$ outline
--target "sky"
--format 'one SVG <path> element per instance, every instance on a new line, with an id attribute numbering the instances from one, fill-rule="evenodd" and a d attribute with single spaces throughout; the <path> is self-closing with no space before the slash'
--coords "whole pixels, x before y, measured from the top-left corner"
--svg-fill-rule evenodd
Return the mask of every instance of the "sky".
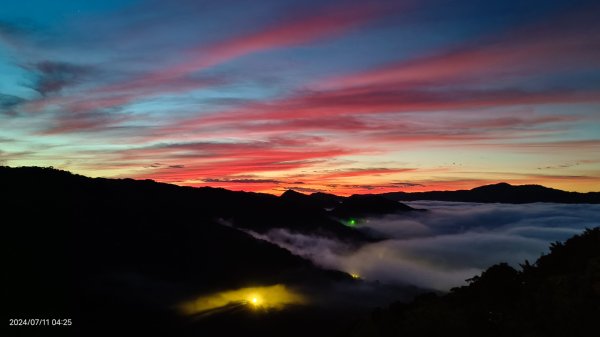
<path id="1" fill-rule="evenodd" d="M 90 176 L 145 179 L 191 186 L 211 186 L 279 194 L 289 188 L 308 193 L 319 191 L 341 194 L 466 189 L 489 183 L 538 184 L 573 191 L 600 191 L 600 29 L 600 5 L 595 1 L 528 1 L 398 0 L 394 1 L 310 0 L 213 1 L 71 0 L 5 0 L 0 8 L 0 166 L 50 166 Z"/>

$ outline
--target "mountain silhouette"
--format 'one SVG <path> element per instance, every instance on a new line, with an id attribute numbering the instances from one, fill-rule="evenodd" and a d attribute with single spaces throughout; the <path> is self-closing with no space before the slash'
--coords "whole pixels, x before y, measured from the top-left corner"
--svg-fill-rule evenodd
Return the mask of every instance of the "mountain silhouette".
<path id="1" fill-rule="evenodd" d="M 24 167 L 18 168 L 0 167 L 0 204 L 3 210 L 4 282 L 3 304 L 13 318 L 72 318 L 74 327 L 11 327 L 9 336 L 104 336 L 109 335 L 208 336 L 304 336 L 308 335 L 397 336 L 461 335 L 466 336 L 583 336 L 599 315 L 599 229 L 588 230 L 585 234 L 552 246 L 550 252 L 531 266 L 527 261 L 520 272 L 505 264 L 496 265 L 471 280 L 468 286 L 457 288 L 447 295 L 422 295 L 412 303 L 399 302 L 361 318 L 370 311 L 371 298 L 383 299 L 385 303 L 409 299 L 425 290 L 414 287 L 389 286 L 353 278 L 346 273 L 319 268 L 306 260 L 251 234 L 282 228 L 292 232 L 338 240 L 351 245 L 360 246 L 378 239 L 340 222 L 349 218 L 415 211 L 415 209 L 390 199 L 389 195 L 358 195 L 343 197 L 323 193 L 308 195 L 288 190 L 279 197 L 267 194 L 229 191 L 224 189 L 183 187 L 146 180 L 90 178 L 51 168 Z M 176 310 L 177 304 L 199 296 L 233 289 L 283 284 L 311 295 L 312 303 L 262 315 L 234 303 L 215 310 L 209 317 L 182 317 Z M 477 188 L 467 192 L 484 195 L 504 195 L 514 199 L 513 190 L 518 187 L 523 194 L 547 192 L 545 187 L 520 187 L 500 184 Z"/>
<path id="2" fill-rule="evenodd" d="M 310 212 L 318 209 L 320 215 L 329 215 L 346 222 L 350 218 L 355 218 L 371 216 L 378 216 L 400 212 L 413 211 L 418 210 L 409 206 L 378 195 L 353 195 L 349 197 L 345 197 L 324 193 L 315 193 L 308 195 L 292 190 L 287 190 L 279 197 L 287 203 L 292 204 L 296 207 L 301 207 Z M 324 210 L 329 209 L 329 211 Z"/>
<path id="3" fill-rule="evenodd" d="M 68 192 L 80 193 L 82 198 L 127 198 L 127 202 L 132 202 L 140 206 L 154 204 L 176 207 L 181 214 L 225 222 L 237 227 L 251 230 L 261 233 L 274 228 L 285 228 L 302 233 L 313 233 L 318 232 L 325 236 L 332 236 L 348 240 L 363 241 L 368 240 L 364 235 L 352 230 L 332 219 L 318 203 L 312 203 L 310 197 L 296 192 L 289 192 L 281 197 L 260 193 L 230 191 L 225 189 L 208 187 L 192 188 L 160 183 L 148 180 L 89 178 L 57 170 L 32 167 L 14 168 L 0 167 L 0 178 L 7 188 L 37 188 L 45 184 L 52 184 L 53 192 L 58 199 Z M 290 193 L 307 197 L 302 202 L 297 198 L 293 200 L 289 197 Z M 41 185 L 34 185 L 38 180 Z"/>
<path id="4" fill-rule="evenodd" d="M 396 201 L 377 195 L 353 195 L 342 200 L 330 213 L 335 216 L 343 219 L 381 215 L 397 213 L 400 212 L 415 211 L 416 209 Z"/>
<path id="5" fill-rule="evenodd" d="M 445 201 L 490 203 L 512 203 L 516 204 L 540 202 L 567 203 L 600 203 L 600 192 L 589 192 L 585 193 L 569 192 L 537 185 L 511 185 L 507 183 L 497 183 L 499 184 L 488 185 L 477 187 L 470 190 L 446 191 L 412 192 L 391 192 L 380 195 L 391 200 L 400 201 L 430 200 Z"/>
<path id="6" fill-rule="evenodd" d="M 310 194 L 310 197 L 314 199 L 319 201 L 322 207 L 327 208 L 333 208 L 337 206 L 345 199 L 345 197 L 339 196 L 332 194 L 321 192 L 317 192 Z"/>
<path id="7" fill-rule="evenodd" d="M 289 189 L 284 192 L 279 198 L 287 204 L 296 205 L 296 207 L 302 207 L 308 210 L 313 210 L 317 209 L 324 213 L 321 214 L 327 214 L 324 212 L 325 204 L 321 200 L 317 199 L 305 194 Z"/>
<path id="8" fill-rule="evenodd" d="M 145 180 L 89 178 L 50 168 L 16 168 L 0 167 L 0 202 L 3 211 L 4 269 L 5 278 L 3 304 L 14 318 L 72 318 L 74 323 L 72 329 L 30 327 L 26 335 L 64 336 L 148 335 L 181 336 L 209 335 L 236 336 L 243 334 L 267 336 L 303 336 L 313 331 L 312 322 L 328 321 L 320 331 L 333 333 L 346 323 L 347 316 L 365 308 L 359 306 L 334 308 L 319 306 L 293 307 L 279 313 L 258 316 L 247 310 L 235 310 L 206 319 L 190 320 L 178 314 L 174 306 L 197 295 L 252 286 L 281 284 L 310 293 L 315 297 L 328 296 L 336 289 L 349 289 L 362 283 L 345 273 L 318 268 L 308 261 L 270 243 L 255 238 L 240 229 L 262 232 L 275 228 L 334 237 L 357 245 L 372 239 L 333 220 L 325 210 L 309 203 L 295 202 L 289 196 L 279 197 L 256 193 L 234 192 L 222 189 L 182 187 Z M 402 296 L 420 292 L 416 287 L 397 289 L 380 287 L 382 292 Z M 20 327 L 14 327 L 11 334 L 18 335 Z M 289 332 L 291 324 L 298 326 Z"/>

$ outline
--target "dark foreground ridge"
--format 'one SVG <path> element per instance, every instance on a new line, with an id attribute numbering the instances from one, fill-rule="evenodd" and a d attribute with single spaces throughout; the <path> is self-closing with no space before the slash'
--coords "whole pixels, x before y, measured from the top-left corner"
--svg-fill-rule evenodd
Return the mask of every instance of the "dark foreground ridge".
<path id="1" fill-rule="evenodd" d="M 369 310 L 355 300 L 351 305 L 334 307 L 326 305 L 338 290 L 350 291 L 363 283 L 342 272 L 321 269 L 284 249 L 253 237 L 238 228 L 262 232 L 281 227 L 295 231 L 328 236 L 357 244 L 369 240 L 363 234 L 332 219 L 324 209 L 271 195 L 239 192 L 210 188 L 190 188 L 133 179 L 93 179 L 53 169 L 0 167 L 0 202 L 3 211 L 4 283 L 3 306 L 10 312 L 10 318 L 71 318 L 74 327 L 13 327 L 10 336 L 235 336 L 246 335 L 269 336 L 303 336 L 315 331 L 313 324 L 321 326 L 320 332 L 331 335 L 347 324 L 347 319 Z M 317 299 L 324 299 L 319 305 L 295 306 L 267 315 L 257 315 L 246 306 L 201 319 L 184 317 L 177 310 L 177 304 L 208 294 L 234 289 L 281 284 Z M 395 289 L 376 286 L 372 293 L 384 298 L 408 298 L 420 291 L 413 286 Z"/>
<path id="2" fill-rule="evenodd" d="M 396 303 L 385 309 L 376 310 L 369 318 L 362 321 L 352 328 L 348 336 L 404 336 L 408 337 L 427 336 L 589 336 L 597 334 L 600 314 L 600 226 L 567 240 L 564 244 L 557 242 L 550 247 L 550 253 L 541 257 L 532 265 L 526 261 L 522 266 L 521 272 L 503 263 L 492 266 L 480 275 L 469 280 L 469 285 L 454 289 L 447 295 L 426 294 L 418 297 L 410 304 Z"/>
<path id="3" fill-rule="evenodd" d="M 511 185 L 507 183 L 500 183 L 496 184 L 482 186 L 469 190 L 447 191 L 412 192 L 391 192 L 380 195 L 391 200 L 400 201 L 430 200 L 441 201 L 466 202 L 493 203 L 512 203 L 516 204 L 542 202 L 563 203 L 586 203 L 595 204 L 600 203 L 600 192 L 591 192 L 585 193 L 569 192 L 537 185 Z"/>
<path id="4" fill-rule="evenodd" d="M 372 215 L 414 210 L 379 196 L 341 198 L 323 194 L 314 197 L 290 191 L 280 197 L 210 188 L 191 188 L 131 179 L 93 179 L 53 169 L 0 167 L 0 203 L 3 213 L 3 244 L 5 253 L 3 303 L 11 318 L 72 319 L 73 327 L 11 327 L 8 336 L 313 336 L 583 336 L 600 315 L 600 240 L 598 227 L 562 244 L 553 245 L 550 254 L 518 271 L 504 264 L 493 266 L 465 287 L 459 288 L 444 296 L 429 295 L 420 297 L 410 304 L 401 304 L 424 291 L 413 287 L 393 287 L 355 279 L 344 273 L 322 269 L 288 251 L 249 235 L 244 230 L 262 233 L 274 228 L 283 228 L 312 235 L 329 236 L 358 245 L 373 239 L 331 218 L 338 211 L 341 218 L 344 210 Z M 308 295 L 312 301 L 309 305 L 291 305 L 284 310 L 261 314 L 239 305 L 227 306 L 210 311 L 208 316 L 182 316 L 175 305 L 200 296 L 234 289 L 281 284 Z M 369 315 L 377 297 L 381 306 L 399 300 L 403 301 Z"/>

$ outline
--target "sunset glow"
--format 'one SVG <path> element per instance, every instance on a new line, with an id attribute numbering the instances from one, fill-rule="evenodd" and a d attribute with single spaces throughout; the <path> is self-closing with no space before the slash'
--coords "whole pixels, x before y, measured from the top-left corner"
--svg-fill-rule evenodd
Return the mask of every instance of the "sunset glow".
<path id="1" fill-rule="evenodd" d="M 370 1 L 278 1 L 176 1 L 177 6 L 168 1 L 10 1 L 0 11 L 0 166 L 51 166 L 90 176 L 145 179 L 190 186 L 207 186 L 279 194 L 288 189 L 341 194 L 467 189 L 489 183 L 536 184 L 572 191 L 600 191 L 600 36 L 599 5 L 592 1 Z M 346 224 L 356 226 L 354 218 Z"/>

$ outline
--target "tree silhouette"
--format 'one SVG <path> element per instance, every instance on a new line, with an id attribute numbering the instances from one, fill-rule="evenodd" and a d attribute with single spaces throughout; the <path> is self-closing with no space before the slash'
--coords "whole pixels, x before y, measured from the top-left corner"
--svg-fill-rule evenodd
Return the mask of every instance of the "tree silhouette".
<path id="1" fill-rule="evenodd" d="M 564 243 L 556 242 L 551 244 L 549 253 L 540 257 L 533 265 L 525 260 L 521 272 L 504 263 L 492 266 L 479 275 L 468 280 L 468 285 L 452 289 L 448 294 L 441 296 L 430 294 L 419 296 L 411 304 L 396 303 L 385 309 L 378 309 L 368 318 L 356 324 L 349 334 L 353 336 L 540 336 L 590 336 L 597 333 L 597 321 L 600 316 L 600 227 L 595 227 L 571 238 Z"/>

